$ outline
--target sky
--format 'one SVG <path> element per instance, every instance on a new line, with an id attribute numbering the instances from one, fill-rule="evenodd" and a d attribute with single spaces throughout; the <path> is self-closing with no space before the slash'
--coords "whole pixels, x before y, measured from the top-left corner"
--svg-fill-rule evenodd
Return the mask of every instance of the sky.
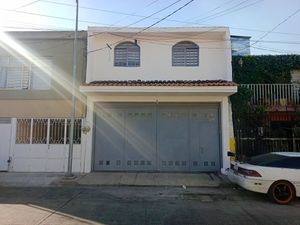
<path id="1" fill-rule="evenodd" d="M 262 54 L 300 54 L 300 0 L 184 0 L 79 0 L 79 30 L 87 30 L 88 26 L 147 27 L 155 23 L 155 27 L 182 27 L 193 26 L 197 27 L 210 26 L 226 26 L 230 28 L 230 33 L 234 35 L 251 36 L 251 54 L 259 55 Z M 0 29 L 5 30 L 74 30 L 75 26 L 75 0 L 3 0 L 0 9 Z M 169 15 L 166 19 L 162 19 Z"/>

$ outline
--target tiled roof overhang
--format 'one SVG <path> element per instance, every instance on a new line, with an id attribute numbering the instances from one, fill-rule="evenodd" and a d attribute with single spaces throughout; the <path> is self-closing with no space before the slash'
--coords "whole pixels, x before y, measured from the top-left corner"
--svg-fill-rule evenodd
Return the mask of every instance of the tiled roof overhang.
<path id="1" fill-rule="evenodd" d="M 221 80 L 154 80 L 150 81 L 138 80 L 126 80 L 122 81 L 114 80 L 105 80 L 101 81 L 94 81 L 84 85 L 80 86 L 80 91 L 87 95 L 116 94 L 129 94 L 142 95 L 146 94 L 173 95 L 204 95 L 208 96 L 211 95 L 228 96 L 237 92 L 237 84 L 233 82 L 229 81 Z"/>
<path id="2" fill-rule="evenodd" d="M 237 84 L 233 82 L 229 81 L 221 80 L 153 80 L 149 81 L 139 80 L 127 80 L 123 81 L 115 80 L 104 80 L 102 81 L 94 81 L 87 84 L 82 85 L 85 86 L 180 86 L 192 87 L 195 86 L 237 86 Z"/>

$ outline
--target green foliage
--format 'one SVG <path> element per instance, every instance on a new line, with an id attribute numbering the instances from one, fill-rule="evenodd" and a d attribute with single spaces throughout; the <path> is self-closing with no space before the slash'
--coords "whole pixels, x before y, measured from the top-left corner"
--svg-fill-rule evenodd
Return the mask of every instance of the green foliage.
<path id="1" fill-rule="evenodd" d="M 252 91 L 244 87 L 238 87 L 238 92 L 230 97 L 230 100 L 232 104 L 232 109 L 234 117 L 240 120 L 248 121 L 246 122 L 252 127 L 257 127 L 262 125 L 265 117 L 266 115 L 266 111 L 265 106 L 255 106 L 255 107 L 250 104 L 250 100 L 252 95 Z"/>
<path id="2" fill-rule="evenodd" d="M 266 114 L 266 110 L 265 106 L 257 106 L 255 107 L 251 107 L 251 109 L 248 115 L 248 122 L 254 127 L 258 127 L 263 125 Z"/>
<path id="3" fill-rule="evenodd" d="M 230 95 L 230 100 L 232 104 L 232 110 L 234 114 L 237 118 L 241 118 L 243 115 L 247 114 L 250 110 L 250 100 L 252 95 L 252 91 L 250 89 L 243 87 L 239 86 L 238 88 L 238 92 L 231 96 Z"/>
<path id="4" fill-rule="evenodd" d="M 292 69 L 300 69 L 300 55 L 261 55 L 257 56 L 233 56 L 232 58 L 233 80 L 237 83 L 245 84 L 272 83 L 289 83 L 291 79 L 291 75 L 290 73 Z"/>
<path id="5" fill-rule="evenodd" d="M 300 55 L 263 55 L 255 56 L 233 56 L 232 60 L 233 78 L 234 82 L 242 84 L 259 84 L 286 83 L 290 83 L 291 79 L 291 70 L 296 69 L 300 69 Z M 265 106 L 257 106 L 255 107 L 250 105 L 250 101 L 252 94 L 252 92 L 246 88 L 239 87 L 238 92 L 230 97 L 232 104 L 232 108 L 233 114 L 236 119 L 241 120 L 247 121 L 247 124 L 254 127 L 261 126 L 266 115 L 266 111 Z"/>

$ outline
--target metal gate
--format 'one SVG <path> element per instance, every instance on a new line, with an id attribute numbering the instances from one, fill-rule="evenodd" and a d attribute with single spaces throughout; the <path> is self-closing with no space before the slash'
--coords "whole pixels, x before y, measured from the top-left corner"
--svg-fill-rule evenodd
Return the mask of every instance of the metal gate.
<path id="1" fill-rule="evenodd" d="M 188 171 L 218 171 L 220 168 L 219 124 L 219 108 L 217 104 L 206 105 L 196 104 L 158 104 L 132 103 L 128 104 L 114 103 L 109 104 L 97 103 L 95 107 L 94 159 L 94 171 L 101 171 Z"/>

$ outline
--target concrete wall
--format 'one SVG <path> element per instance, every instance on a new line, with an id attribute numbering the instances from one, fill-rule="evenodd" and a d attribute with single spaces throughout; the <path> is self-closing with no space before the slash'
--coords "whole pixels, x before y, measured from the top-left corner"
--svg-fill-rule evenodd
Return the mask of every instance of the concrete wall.
<path id="1" fill-rule="evenodd" d="M 229 39 L 229 31 L 225 28 L 210 28 L 202 29 L 198 28 L 192 29 L 177 29 L 167 28 L 163 30 L 152 30 L 136 35 L 134 30 L 125 31 L 105 32 L 103 34 L 101 29 L 91 28 L 88 33 L 90 37 L 88 39 L 87 74 L 87 83 L 96 80 L 134 80 L 138 79 L 145 80 L 210 80 L 219 79 L 232 80 L 231 67 L 231 51 L 230 42 L 225 41 Z M 199 45 L 199 66 L 193 67 L 172 67 L 172 46 L 181 41 L 191 41 Z M 140 47 L 140 53 L 141 59 L 139 67 L 114 67 L 114 43 L 118 43 L 121 41 L 134 41 L 135 39 Z M 112 49 L 108 48 L 107 45 L 108 43 Z"/>
<path id="2" fill-rule="evenodd" d="M 12 41 L 13 45 L 4 41 L 0 41 L 0 56 L 9 56 L 31 58 L 39 58 L 46 57 L 52 60 L 51 70 L 47 73 L 51 78 L 51 88 L 48 90 L 20 90 L 0 89 L 0 103 L 2 107 L 0 109 L 0 117 L 24 117 L 23 112 L 31 117 L 47 117 L 48 113 L 54 117 L 62 117 L 69 116 L 69 109 L 66 109 L 66 106 L 71 105 L 67 102 L 71 99 L 71 94 L 73 55 L 73 32 L 58 32 L 46 31 L 34 32 L 7 32 L 6 34 L 9 39 L 7 42 Z M 77 76 L 77 87 L 85 80 L 86 64 L 86 32 L 79 32 L 78 47 Z M 84 105 L 85 99 L 83 95 L 78 92 L 75 93 L 80 100 L 78 103 L 80 109 L 77 113 L 78 116 L 84 116 Z M 53 110 L 51 113 L 47 110 Z M 66 101 L 65 104 L 61 101 Z"/>

